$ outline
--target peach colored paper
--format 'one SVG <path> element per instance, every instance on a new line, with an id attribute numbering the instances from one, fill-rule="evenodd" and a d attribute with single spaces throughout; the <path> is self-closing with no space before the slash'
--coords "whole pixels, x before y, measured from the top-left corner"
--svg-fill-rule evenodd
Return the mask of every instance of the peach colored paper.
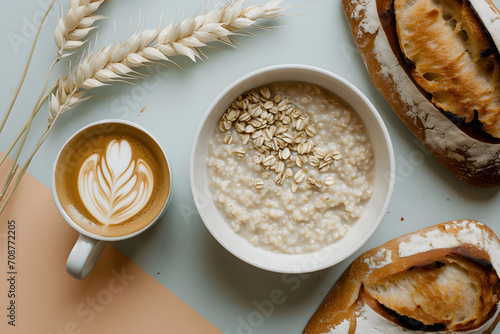
<path id="1" fill-rule="evenodd" d="M 77 237 L 77 232 L 67 225 L 56 209 L 50 190 L 30 175 L 26 174 L 6 210 L 0 217 L 0 334 L 56 334 L 113 333 L 128 334 L 145 333 L 222 334 L 219 330 L 109 243 L 91 274 L 83 281 L 73 280 L 65 271 L 66 259 Z M 1 167 L 0 176 L 6 174 L 6 168 Z M 9 263 L 9 244 L 11 259 Z"/>

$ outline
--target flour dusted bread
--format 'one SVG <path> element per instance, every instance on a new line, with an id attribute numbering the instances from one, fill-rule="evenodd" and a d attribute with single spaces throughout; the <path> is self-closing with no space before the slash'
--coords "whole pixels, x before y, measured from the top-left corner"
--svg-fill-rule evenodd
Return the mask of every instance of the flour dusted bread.
<path id="1" fill-rule="evenodd" d="M 500 43 L 500 12 L 490 0 L 341 0 L 355 40 L 374 84 L 385 98 L 391 107 L 407 126 L 447 169 L 467 183 L 477 186 L 488 187 L 500 185 L 500 55 L 497 47 Z"/>
<path id="2" fill-rule="evenodd" d="M 493 231 L 486 226 L 474 220 L 460 220 L 437 225 L 396 238 L 363 254 L 352 263 L 339 279 L 308 323 L 303 334 L 377 334 L 408 333 L 461 333 L 476 334 L 491 333 L 499 319 L 500 281 L 498 274 L 500 267 L 500 241 Z"/>

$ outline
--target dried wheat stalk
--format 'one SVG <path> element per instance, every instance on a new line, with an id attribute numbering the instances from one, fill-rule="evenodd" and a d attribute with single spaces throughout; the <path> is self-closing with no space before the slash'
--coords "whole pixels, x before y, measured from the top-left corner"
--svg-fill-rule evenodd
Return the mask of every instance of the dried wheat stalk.
<path id="1" fill-rule="evenodd" d="M 45 82 L 44 86 L 32 111 L 31 115 L 23 128 L 12 142 L 10 146 L 0 159 L 1 166 L 20 140 L 16 153 L 13 159 L 13 163 L 2 188 L 0 188 L 0 204 L 19 166 L 17 162 L 26 141 L 27 137 L 35 116 L 49 95 L 47 92 L 48 83 L 52 70 L 55 66 L 63 57 L 72 54 L 67 51 L 75 51 L 86 42 L 81 40 L 94 28 L 90 26 L 96 21 L 105 17 L 98 15 L 92 15 L 105 0 L 70 0 L 68 11 L 59 21 L 58 25 L 55 31 L 55 41 L 58 48 L 56 58 L 50 67 Z M 44 16 L 38 28 L 37 34 L 21 82 L 20 82 L 9 107 L 0 126 L 0 133 L 3 128 L 11 111 L 20 89 L 24 80 L 39 33 L 43 23 L 49 12 L 54 4 L 55 0 L 53 0 L 46 11 Z M 30 162 L 32 158 L 32 155 L 23 168 L 14 186 L 0 208 L 0 213 L 2 212 Z M 55 84 L 48 91 L 53 92 L 61 79 L 57 79 Z M 36 152 L 39 146 L 33 151 Z"/>
<path id="2" fill-rule="evenodd" d="M 48 72 L 44 86 L 36 103 L 31 115 L 26 124 L 9 148 L 0 159 L 0 165 L 3 163 L 13 148 L 23 135 L 22 141 L 18 148 L 11 171 L 13 173 L 15 165 L 23 147 L 34 117 L 47 97 L 46 90 L 47 92 L 48 83 L 52 70 L 62 57 L 69 55 L 67 51 L 75 51 L 86 42 L 81 40 L 95 27 L 90 27 L 96 20 L 104 18 L 102 15 L 92 15 L 105 0 L 70 0 L 68 10 L 59 21 L 54 33 L 55 37 L 55 41 L 58 48 L 57 55 Z M 4 126 L 12 108 L 23 80 L 19 84 L 17 91 L 0 127 L 0 131 Z M 44 18 L 47 16 L 55 1 L 53 0 L 46 12 Z M 38 29 L 37 37 L 43 23 L 43 19 Z M 0 191 L 0 201 L 3 196 L 4 191 Z M 29 65 L 29 59 L 25 71 L 26 72 Z M 57 79 L 56 84 L 58 83 L 59 79 Z"/>
<path id="3" fill-rule="evenodd" d="M 101 15 L 92 15 L 105 0 L 70 0 L 69 7 L 64 16 L 59 21 L 54 33 L 55 42 L 58 48 L 58 57 L 62 58 L 64 53 L 68 51 L 74 51 L 83 45 L 86 41 L 82 41 L 93 28 L 92 24 L 97 20 L 105 18 Z"/>
<path id="4" fill-rule="evenodd" d="M 59 21 L 54 34 L 55 38 L 55 42 L 58 48 L 57 53 L 57 58 L 55 59 L 48 72 L 44 88 L 39 97 L 43 97 L 47 87 L 49 78 L 52 70 L 62 57 L 70 55 L 69 51 L 75 51 L 86 42 L 81 40 L 95 27 L 91 27 L 95 21 L 105 17 L 101 15 L 92 15 L 105 0 L 70 0 L 68 10 Z M 0 132 L 1 132 L 13 107 L 26 75 L 29 65 L 40 30 L 45 19 L 54 4 L 55 0 L 53 0 L 40 23 L 24 73 L 15 93 L 11 103 L 0 125 Z M 0 165 L 2 164 L 11 149 L 0 160 Z M 22 131 L 23 134 L 29 126 L 25 126 Z M 20 137 L 18 137 L 12 146 L 16 144 Z M 37 101 L 36 106 L 41 101 Z"/>
<path id="5" fill-rule="evenodd" d="M 82 96 L 87 90 L 105 85 L 109 82 L 129 79 L 134 67 L 139 67 L 151 62 L 162 61 L 169 61 L 170 56 L 186 56 L 194 61 L 203 56 L 198 49 L 210 42 L 217 41 L 232 45 L 229 36 L 234 35 L 236 31 L 255 25 L 257 19 L 271 19 L 279 16 L 284 7 L 278 7 L 282 0 L 272 0 L 263 5 L 259 5 L 243 8 L 243 0 L 231 1 L 221 8 L 209 11 L 202 15 L 184 20 L 178 23 L 171 23 L 163 29 L 148 29 L 137 33 L 114 47 L 108 46 L 94 54 L 90 54 L 81 60 L 74 71 L 69 70 L 67 76 L 61 80 L 56 93 L 51 95 L 49 111 L 49 121 L 51 122 L 62 113 L 86 99 Z"/>
<path id="6" fill-rule="evenodd" d="M 37 29 L 27 61 L 23 72 L 20 80 L 14 93 L 8 108 L 7 109 L 0 124 L 0 133 L 1 133 L 9 117 L 23 84 L 27 74 L 31 60 L 33 56 L 35 47 L 37 43 L 40 32 L 43 24 L 54 4 L 56 0 L 52 0 L 45 12 L 41 20 Z M 9 153 L 4 153 L 4 158 L 7 154 Z"/>
<path id="7" fill-rule="evenodd" d="M 70 65 L 67 76 L 62 79 L 58 79 L 56 93 L 51 93 L 54 89 L 50 88 L 35 105 L 34 113 L 24 129 L 28 129 L 34 117 L 50 92 L 49 125 L 47 129 L 42 135 L 37 144 L 16 178 L 13 186 L 6 198 L 2 199 L 9 184 L 12 179 L 11 175 L 5 184 L 3 190 L 0 194 L 0 213 L 3 211 L 30 164 L 34 156 L 49 134 L 58 117 L 65 111 L 75 106 L 86 99 L 83 95 L 87 90 L 105 85 L 109 82 L 120 80 L 129 80 L 137 76 L 132 68 L 158 61 L 168 61 L 171 56 L 186 56 L 195 61 L 204 55 L 198 49 L 210 42 L 217 41 L 232 45 L 232 41 L 229 37 L 239 30 L 255 25 L 255 21 L 259 19 L 271 19 L 280 15 L 284 8 L 278 6 L 283 0 L 272 0 L 263 5 L 259 5 L 243 8 L 244 0 L 232 0 L 221 8 L 209 11 L 202 15 L 187 19 L 179 23 L 173 23 L 164 28 L 148 29 L 137 33 L 114 47 L 109 46 L 102 49 L 94 54 L 90 54 L 83 58 L 73 71 Z M 90 12 L 87 7 L 86 15 L 82 16 L 83 24 L 74 24 L 74 33 L 70 33 L 69 25 L 62 24 L 56 31 L 56 43 L 59 49 L 58 54 L 58 59 L 62 58 L 64 52 L 73 50 L 84 43 L 78 43 L 89 31 L 90 26 L 94 21 L 95 16 L 89 15 L 104 1 L 81 1 L 71 0 L 71 4 L 76 3 L 88 3 L 89 8 L 96 8 Z M 66 14 L 62 20 L 70 15 Z"/>

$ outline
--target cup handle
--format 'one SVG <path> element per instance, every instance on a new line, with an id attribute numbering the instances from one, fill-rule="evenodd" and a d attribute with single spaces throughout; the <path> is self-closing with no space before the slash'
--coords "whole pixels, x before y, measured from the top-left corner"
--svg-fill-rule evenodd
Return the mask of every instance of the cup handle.
<path id="1" fill-rule="evenodd" d="M 84 279 L 90 272 L 94 266 L 107 243 L 106 241 L 98 240 L 90 238 L 82 234 L 80 234 L 68 258 L 66 265 L 66 270 L 68 274 L 77 279 Z"/>

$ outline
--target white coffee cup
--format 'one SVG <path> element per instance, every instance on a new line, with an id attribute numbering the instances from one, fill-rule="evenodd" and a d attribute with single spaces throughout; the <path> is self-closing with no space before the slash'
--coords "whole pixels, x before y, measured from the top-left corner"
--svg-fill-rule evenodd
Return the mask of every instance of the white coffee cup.
<path id="1" fill-rule="evenodd" d="M 68 224 L 80 233 L 67 261 L 66 270 L 70 275 L 78 279 L 83 279 L 88 275 L 94 266 L 108 241 L 119 241 L 129 239 L 143 232 L 156 223 L 166 210 L 169 202 L 172 182 L 171 171 L 167 158 L 157 139 L 149 131 L 134 123 L 123 120 L 102 120 L 88 125 L 80 129 L 67 140 L 59 152 L 53 166 L 52 185 L 52 192 L 55 203 L 59 211 Z M 143 145 L 141 153 L 147 151 L 153 166 L 154 184 L 146 205 L 140 208 L 134 216 L 117 225 L 103 225 L 88 212 L 93 212 L 85 208 L 84 200 L 79 201 L 78 185 L 74 185 L 76 190 L 72 192 L 66 190 L 71 188 L 74 177 L 80 167 L 74 157 L 84 159 L 83 148 L 102 145 L 115 134 L 122 139 L 130 134 L 132 146 Z M 138 161 L 132 161 L 133 155 L 131 159 L 132 166 L 138 166 Z M 97 229 L 93 230 L 91 224 L 95 224 Z M 85 220 L 79 218 L 85 216 Z M 115 231 L 120 233 L 114 235 Z"/>

